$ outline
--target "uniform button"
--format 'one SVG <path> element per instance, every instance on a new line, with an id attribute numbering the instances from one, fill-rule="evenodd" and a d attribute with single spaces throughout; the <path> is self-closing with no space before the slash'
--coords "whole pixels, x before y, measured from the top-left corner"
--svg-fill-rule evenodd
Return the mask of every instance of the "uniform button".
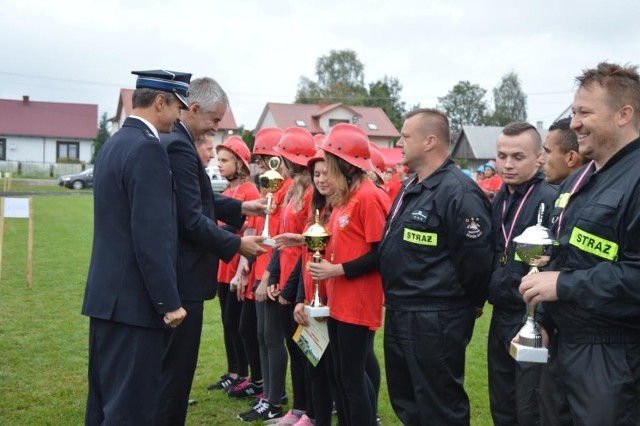
<path id="1" fill-rule="evenodd" d="M 159 302 L 158 305 L 159 307 L 163 307 L 164 305 L 164 303 L 163 302 Z"/>

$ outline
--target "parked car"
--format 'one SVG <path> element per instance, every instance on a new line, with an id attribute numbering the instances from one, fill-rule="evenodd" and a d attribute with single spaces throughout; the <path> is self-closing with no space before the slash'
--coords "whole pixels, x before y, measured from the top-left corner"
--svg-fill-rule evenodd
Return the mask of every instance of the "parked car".
<path id="1" fill-rule="evenodd" d="M 210 168 L 206 168 L 206 171 L 211 181 L 211 185 L 214 192 L 222 193 L 226 189 L 228 185 L 228 181 L 220 175 L 217 169 Z"/>
<path id="2" fill-rule="evenodd" d="M 85 188 L 93 188 L 93 167 L 82 172 L 76 174 L 64 175 L 59 178 L 59 185 L 61 186 L 78 190 Z"/>

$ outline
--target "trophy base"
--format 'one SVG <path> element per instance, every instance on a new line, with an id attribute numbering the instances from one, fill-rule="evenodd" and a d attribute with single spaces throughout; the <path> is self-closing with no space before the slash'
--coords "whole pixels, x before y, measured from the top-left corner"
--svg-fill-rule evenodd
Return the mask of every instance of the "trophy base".
<path id="1" fill-rule="evenodd" d="M 548 349 L 544 347 L 536 348 L 521 345 L 517 343 L 511 342 L 510 349 L 510 354 L 516 361 L 521 362 L 548 363 Z"/>
<path id="2" fill-rule="evenodd" d="M 317 307 L 313 307 L 308 305 L 304 305 L 304 310 L 307 316 L 316 318 L 321 317 L 328 317 L 329 315 L 329 307 L 327 306 Z"/>
<path id="3" fill-rule="evenodd" d="M 268 238 L 262 241 L 261 245 L 270 247 L 274 247 L 275 245 L 275 239 L 271 238 Z"/>

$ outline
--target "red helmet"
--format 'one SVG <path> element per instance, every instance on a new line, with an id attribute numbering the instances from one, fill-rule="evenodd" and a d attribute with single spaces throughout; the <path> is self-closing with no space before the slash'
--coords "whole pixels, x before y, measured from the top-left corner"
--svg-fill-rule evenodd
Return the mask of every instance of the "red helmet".
<path id="1" fill-rule="evenodd" d="M 327 136 L 323 145 L 322 149 L 342 159 L 352 165 L 366 171 L 374 169 L 370 160 L 370 143 L 367 136 L 363 130 L 354 125 L 346 123 L 340 123 L 335 125 Z"/>
<path id="2" fill-rule="evenodd" d="M 242 138 L 236 135 L 232 135 L 223 144 L 216 146 L 216 152 L 219 152 L 220 149 L 225 149 L 231 152 L 241 159 L 244 165 L 249 169 L 249 166 L 251 158 L 251 152 Z"/>
<path id="3" fill-rule="evenodd" d="M 316 144 L 316 149 L 319 149 L 322 145 L 323 144 L 325 139 L 325 135 L 321 133 L 320 133 L 313 136 L 315 144 Z"/>
<path id="4" fill-rule="evenodd" d="M 307 166 L 309 170 L 309 172 L 313 174 L 313 168 L 315 163 L 319 161 L 325 161 L 324 151 L 322 149 L 318 149 L 318 150 L 313 157 L 308 160 Z"/>
<path id="5" fill-rule="evenodd" d="M 306 166 L 310 158 L 314 156 L 316 149 L 315 143 L 313 137 L 310 132 L 305 129 L 297 127 L 291 127 L 286 129 L 280 140 L 275 148 L 276 152 L 288 160 L 296 164 Z"/>
<path id="6" fill-rule="evenodd" d="M 382 152 L 378 146 L 372 143 L 370 144 L 371 162 L 373 166 L 373 170 L 380 179 L 383 180 L 384 171 L 386 170 L 386 165 L 384 156 Z"/>
<path id="7" fill-rule="evenodd" d="M 263 128 L 256 133 L 253 151 L 253 155 L 261 155 L 278 156 L 279 154 L 275 152 L 274 148 L 278 143 L 284 132 L 278 128 Z"/>

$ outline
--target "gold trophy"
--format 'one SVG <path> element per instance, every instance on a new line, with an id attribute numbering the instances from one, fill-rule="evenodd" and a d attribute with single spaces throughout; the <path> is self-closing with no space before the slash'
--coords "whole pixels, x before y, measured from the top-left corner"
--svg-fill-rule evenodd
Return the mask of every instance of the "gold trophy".
<path id="1" fill-rule="evenodd" d="M 313 224 L 303 233 L 305 244 L 310 252 L 314 252 L 313 259 L 313 263 L 320 263 L 322 260 L 321 253 L 325 248 L 329 240 L 330 236 L 323 226 L 319 223 L 319 211 L 316 209 L 315 216 L 315 223 Z M 329 317 L 329 307 L 324 305 L 321 300 L 319 294 L 319 279 L 314 279 L 314 289 L 313 298 L 309 305 L 305 305 L 304 309 L 306 314 L 311 317 Z"/>
<path id="2" fill-rule="evenodd" d="M 280 164 L 280 158 L 276 157 L 271 157 L 268 162 L 270 170 L 267 171 L 259 177 L 261 186 L 268 192 L 266 197 L 267 201 L 265 220 L 263 230 L 261 236 L 264 237 L 263 245 L 272 247 L 275 245 L 275 241 L 269 234 L 269 221 L 270 213 L 273 207 L 273 193 L 277 192 L 282 186 L 284 182 L 284 179 L 277 170 Z"/>
<path id="3" fill-rule="evenodd" d="M 554 243 L 553 235 L 547 228 L 542 226 L 544 211 L 544 204 L 541 204 L 538 212 L 537 225 L 529 227 L 520 235 L 513 240 L 515 250 L 519 257 L 531 267 L 527 275 L 538 273 L 540 268 L 546 265 L 550 259 L 549 253 Z M 535 319 L 536 304 L 528 304 L 528 310 L 526 322 L 519 332 L 519 343 L 511 342 L 510 351 L 511 356 L 517 361 L 526 362 L 546 363 L 548 359 L 548 349 L 542 346 L 542 336 Z"/>

